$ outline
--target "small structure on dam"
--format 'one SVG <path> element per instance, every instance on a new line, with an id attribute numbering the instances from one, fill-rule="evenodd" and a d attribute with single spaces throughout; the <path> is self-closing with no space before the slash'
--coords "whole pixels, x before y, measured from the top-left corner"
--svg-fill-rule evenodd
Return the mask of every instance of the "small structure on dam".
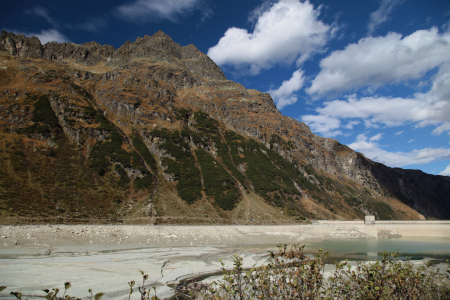
<path id="1" fill-rule="evenodd" d="M 366 215 L 365 218 L 365 225 L 374 225 L 375 223 L 375 216 L 373 215 Z"/>

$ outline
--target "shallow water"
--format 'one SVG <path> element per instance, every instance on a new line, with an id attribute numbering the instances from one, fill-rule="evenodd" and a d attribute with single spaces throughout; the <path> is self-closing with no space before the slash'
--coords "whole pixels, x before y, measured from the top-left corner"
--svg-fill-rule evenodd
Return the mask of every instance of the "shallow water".
<path id="1" fill-rule="evenodd" d="M 399 251 L 400 259 L 407 259 L 409 255 L 412 260 L 420 260 L 425 258 L 440 259 L 450 259 L 450 238 L 422 237 L 400 237 L 402 238 L 382 239 L 359 239 L 337 240 L 327 240 L 319 242 L 306 244 L 305 251 L 317 252 L 319 248 L 330 253 L 326 263 L 332 263 L 336 261 L 348 259 L 349 260 L 378 260 L 383 258 L 383 251 L 390 253 Z"/>

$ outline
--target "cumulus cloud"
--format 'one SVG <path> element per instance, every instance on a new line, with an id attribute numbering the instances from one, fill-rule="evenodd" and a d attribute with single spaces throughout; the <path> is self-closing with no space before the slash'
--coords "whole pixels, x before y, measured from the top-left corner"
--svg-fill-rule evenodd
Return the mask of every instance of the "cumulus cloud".
<path id="1" fill-rule="evenodd" d="M 450 176 L 450 165 L 448 165 L 446 169 L 443 171 L 439 173 L 439 175 L 448 176 Z"/>
<path id="2" fill-rule="evenodd" d="M 257 74 L 263 69 L 268 69 L 279 63 L 292 64 L 295 60 L 299 65 L 315 52 L 320 51 L 328 41 L 333 28 L 319 20 L 320 7 L 316 9 L 309 1 L 287 0 L 280 0 L 276 3 L 265 2 L 265 4 L 251 14 L 250 18 L 256 21 L 253 32 L 249 32 L 245 29 L 232 27 L 228 29 L 216 45 L 208 50 L 208 55 L 219 65 L 229 64 L 242 70 L 246 70 L 251 74 Z"/>
<path id="3" fill-rule="evenodd" d="M 440 34 L 436 27 L 429 30 L 419 30 L 404 38 L 399 33 L 390 33 L 383 37 L 369 37 L 361 39 L 355 44 L 350 44 L 343 50 L 334 51 L 320 62 L 321 70 L 312 82 L 311 86 L 306 90 L 310 94 L 322 95 L 356 89 L 367 86 L 375 87 L 407 80 L 420 78 L 424 73 L 437 67 L 446 62 L 450 62 L 450 32 Z"/>
<path id="4" fill-rule="evenodd" d="M 159 21 L 162 19 L 166 19 L 175 22 L 178 16 L 189 12 L 197 8 L 199 4 L 199 0 L 138 0 L 119 6 L 116 9 L 117 14 L 125 20 L 133 22 L 137 21 L 142 22 L 150 22 Z"/>
<path id="5" fill-rule="evenodd" d="M 380 124 L 389 127 L 404 125 L 406 123 L 413 123 L 417 127 L 422 127 L 431 125 L 437 126 L 432 133 L 438 135 L 446 131 L 450 133 L 450 62 L 442 66 L 437 74 L 429 91 L 425 93 L 416 93 L 413 97 L 407 98 L 398 97 L 394 98 L 377 96 L 373 97 L 358 97 L 355 95 L 346 96 L 346 100 L 336 100 L 324 102 L 323 106 L 315 108 L 319 116 L 309 115 L 303 116 L 302 120 L 309 125 L 312 129 L 317 128 L 319 132 L 332 136 L 336 135 L 339 131 L 340 120 L 345 119 L 352 121 L 360 119 L 364 123 L 367 128 L 376 127 Z M 333 124 L 334 128 L 328 127 L 321 128 L 323 124 L 323 120 L 328 120 L 327 124 Z"/>
<path id="6" fill-rule="evenodd" d="M 298 100 L 297 96 L 295 92 L 299 91 L 303 86 L 305 78 L 304 77 L 304 71 L 300 70 L 296 70 L 292 75 L 291 79 L 284 81 L 278 89 L 274 90 L 269 90 L 268 92 L 272 97 L 275 103 L 280 110 L 286 106 L 294 104 Z"/>
<path id="7" fill-rule="evenodd" d="M 387 165 L 393 167 L 401 167 L 414 164 L 422 164 L 434 162 L 442 160 L 450 159 L 450 149 L 442 148 L 430 148 L 416 149 L 410 152 L 389 152 L 383 149 L 381 145 L 377 142 L 381 137 L 379 134 L 370 138 L 368 138 L 364 133 L 357 136 L 356 141 L 348 146 L 355 151 L 362 152 L 367 157 L 373 160 Z"/>
<path id="8" fill-rule="evenodd" d="M 382 0 L 379 8 L 375 11 L 370 14 L 370 19 L 367 26 L 368 30 L 368 34 L 371 35 L 376 29 L 378 27 L 383 23 L 389 20 L 390 15 L 395 7 L 399 5 L 405 1 L 403 0 Z"/>

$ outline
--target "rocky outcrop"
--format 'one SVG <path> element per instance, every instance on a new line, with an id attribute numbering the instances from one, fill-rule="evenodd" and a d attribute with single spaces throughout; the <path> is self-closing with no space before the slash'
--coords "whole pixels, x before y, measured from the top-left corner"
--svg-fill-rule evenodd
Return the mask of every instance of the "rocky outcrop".
<path id="1" fill-rule="evenodd" d="M 56 61 L 60 61 L 66 59 L 74 60 L 77 63 L 84 63 L 88 65 L 94 65 L 100 62 L 105 62 L 114 53 L 115 49 L 113 46 L 107 45 L 99 45 L 98 43 L 94 42 L 87 43 L 80 45 L 69 43 L 64 43 L 60 44 L 56 42 L 50 42 L 42 45 L 38 38 L 34 37 L 27 37 L 22 34 L 16 35 L 2 31 L 0 38 L 0 51 L 6 51 L 13 56 L 40 58 Z"/>
<path id="2" fill-rule="evenodd" d="M 371 162 L 370 169 L 373 176 L 382 187 L 404 203 L 418 211 L 425 216 L 432 216 L 439 219 L 450 219 L 450 203 L 449 199 L 450 191 L 450 177 L 446 176 L 433 175 L 427 174 L 419 170 L 409 170 L 397 168 L 391 168 L 379 163 Z"/>
<path id="3" fill-rule="evenodd" d="M 194 45 L 190 44 L 191 45 L 181 47 L 181 52 L 183 61 L 192 73 L 196 75 L 197 77 L 215 80 L 227 80 L 221 69 L 206 55 L 197 49 Z"/>
<path id="4" fill-rule="evenodd" d="M 1 42 L 0 45 L 0 51 L 7 51 L 10 55 L 22 57 L 35 57 L 42 58 L 43 52 L 43 48 L 38 38 L 34 37 L 29 38 L 24 36 L 23 34 L 16 35 L 2 31 L 0 37 Z"/>

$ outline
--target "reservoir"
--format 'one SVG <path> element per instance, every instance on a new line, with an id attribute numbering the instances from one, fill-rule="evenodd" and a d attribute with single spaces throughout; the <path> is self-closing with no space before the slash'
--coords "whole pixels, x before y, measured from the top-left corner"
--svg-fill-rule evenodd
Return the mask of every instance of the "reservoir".
<path id="1" fill-rule="evenodd" d="M 371 261 L 383 259 L 383 251 L 390 253 L 399 251 L 401 259 L 406 259 L 409 255 L 412 260 L 421 260 L 426 258 L 446 260 L 450 258 L 450 238 L 442 237 L 399 237 L 401 238 L 381 239 L 354 239 L 332 240 L 326 240 L 319 242 L 306 244 L 306 250 L 315 252 L 319 249 L 330 252 L 326 263 L 334 263 L 334 261 L 348 260 Z"/>

